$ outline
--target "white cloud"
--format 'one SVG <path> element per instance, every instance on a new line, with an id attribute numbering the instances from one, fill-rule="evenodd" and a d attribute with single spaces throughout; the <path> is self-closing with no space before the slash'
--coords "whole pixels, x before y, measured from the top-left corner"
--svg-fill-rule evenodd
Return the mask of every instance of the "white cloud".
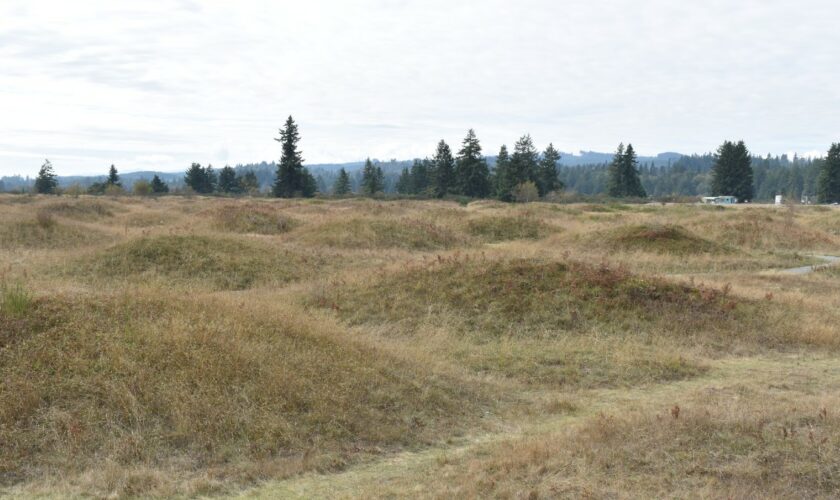
<path id="1" fill-rule="evenodd" d="M 440 137 L 457 144 L 468 128 L 475 127 L 488 155 L 528 131 L 541 146 L 551 141 L 563 150 L 612 150 L 619 141 L 632 141 L 643 154 L 663 151 L 706 152 L 726 138 L 745 140 L 754 152 L 821 151 L 840 138 L 837 55 L 836 4 L 828 0 L 764 0 L 685 2 L 662 0 L 485 1 L 449 2 L 440 0 L 409 2 L 383 0 L 284 2 L 256 1 L 151 1 L 139 2 L 4 0 L 0 10 L 0 174 L 35 173 L 43 157 L 51 157 L 59 173 L 100 173 L 113 162 L 123 171 L 151 168 L 182 170 L 192 161 L 234 163 L 275 159 L 280 153 L 273 139 L 288 113 L 299 121 L 305 158 L 310 162 L 349 161 L 366 157 L 405 158 L 430 154 Z"/>

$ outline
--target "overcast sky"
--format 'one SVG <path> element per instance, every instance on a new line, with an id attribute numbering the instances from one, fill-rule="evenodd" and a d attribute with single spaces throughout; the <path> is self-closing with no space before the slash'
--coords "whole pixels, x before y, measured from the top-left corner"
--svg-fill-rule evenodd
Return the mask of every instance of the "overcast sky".
<path id="1" fill-rule="evenodd" d="M 833 0 L 706 0 L 693 2 L 669 0 L 400 1 L 396 0 L 326 1 L 72 1 L 4 0 L 0 3 L 0 175 L 33 174 L 47 157 L 60 175 L 103 173 L 112 162 L 123 172 L 148 169 L 179 171 L 194 161 L 219 165 L 278 159 L 277 130 L 291 113 L 300 124 L 302 150 L 307 163 L 356 161 L 366 157 L 407 159 L 431 154 L 440 138 L 456 147 L 469 127 L 475 128 L 488 155 L 527 131 L 541 149 L 551 141 L 562 151 L 612 151 L 619 141 L 632 142 L 641 154 L 708 152 L 725 139 L 744 139 L 754 153 L 820 153 L 840 139 L 840 6 Z"/>

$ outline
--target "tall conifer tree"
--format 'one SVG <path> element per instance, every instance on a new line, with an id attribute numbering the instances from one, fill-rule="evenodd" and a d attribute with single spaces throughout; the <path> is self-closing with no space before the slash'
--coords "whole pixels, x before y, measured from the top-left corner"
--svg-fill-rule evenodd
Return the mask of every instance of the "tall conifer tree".
<path id="1" fill-rule="evenodd" d="M 563 189 L 563 183 L 559 180 L 558 175 L 557 167 L 560 160 L 561 156 L 551 143 L 550 143 L 544 152 L 539 163 L 537 179 L 537 185 L 539 190 L 540 196 L 544 196 L 550 192 Z"/>
<path id="2" fill-rule="evenodd" d="M 819 203 L 840 203 L 840 143 L 833 143 L 830 148 L 827 156 L 820 168 L 817 180 L 817 195 Z"/>
<path id="3" fill-rule="evenodd" d="M 482 148 L 473 129 L 470 129 L 463 142 L 456 161 L 455 173 L 457 189 L 459 193 L 467 196 L 480 198 L 489 195 L 491 188 L 487 163 L 481 154 Z"/>
<path id="4" fill-rule="evenodd" d="M 455 192 L 455 161 L 452 155 L 451 150 L 443 139 L 438 144 L 436 153 L 433 159 L 434 165 L 434 188 L 436 197 L 442 197 L 448 194 Z"/>
<path id="5" fill-rule="evenodd" d="M 44 194 L 55 194 L 58 186 L 57 177 L 49 160 L 45 160 L 45 163 L 42 165 L 36 178 L 34 187 L 37 193 Z"/>

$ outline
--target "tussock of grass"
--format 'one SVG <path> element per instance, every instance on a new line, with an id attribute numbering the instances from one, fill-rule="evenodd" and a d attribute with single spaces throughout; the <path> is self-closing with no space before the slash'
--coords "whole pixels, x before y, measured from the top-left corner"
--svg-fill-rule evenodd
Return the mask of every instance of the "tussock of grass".
<path id="1" fill-rule="evenodd" d="M 241 479 L 260 477 L 264 461 L 298 462 L 298 468 L 339 466 L 348 452 L 379 446 L 413 445 L 445 435 L 478 415 L 476 393 L 419 368 L 341 339 L 341 334 L 283 313 L 259 315 L 227 302 L 198 303 L 152 293 L 120 297 L 50 297 L 36 302 L 24 321 L 6 321 L 5 313 L 0 313 L 0 324 L 9 340 L 0 353 L 0 477 L 5 481 L 39 477 L 56 471 L 73 475 L 111 463 L 127 468 L 142 466 L 173 469 L 187 476 L 194 471 L 212 467 L 217 477 L 237 476 Z M 120 494 L 96 483 L 99 494 Z M 316 451 L 324 457 L 311 456 L 307 450 Z"/>
<path id="2" fill-rule="evenodd" d="M 299 239 L 305 243 L 347 249 L 367 249 L 400 248 L 411 250 L 433 250 L 451 248 L 464 243 L 464 238 L 449 228 L 431 222 L 415 219 L 397 219 L 349 218 L 345 220 L 332 221 L 310 226 L 299 233 Z"/>
<path id="3" fill-rule="evenodd" d="M 8 283 L 5 281 L 0 281 L 0 314 L 6 317 L 13 318 L 18 318 L 22 316 L 27 312 L 31 305 L 33 300 L 31 293 L 20 283 Z"/>
<path id="4" fill-rule="evenodd" d="M 293 219 L 281 213 L 275 208 L 256 204 L 238 205 L 231 204 L 215 209 L 212 213 L 212 218 L 215 226 L 225 231 L 240 233 L 248 233 L 268 235 L 281 234 L 287 232 L 297 225 Z"/>
<path id="5" fill-rule="evenodd" d="M 486 242 L 496 242 L 520 239 L 537 239 L 546 235 L 549 231 L 549 227 L 539 219 L 527 216 L 481 216 L 467 220 L 466 229 L 468 234 Z"/>
<path id="6" fill-rule="evenodd" d="M 98 253 L 68 268 L 64 272 L 89 279 L 110 280 L 127 280 L 137 283 L 151 279 L 177 286 L 197 286 L 220 290 L 233 290 L 246 289 L 256 285 L 289 282 L 310 274 L 321 263 L 317 257 L 301 255 L 269 246 L 258 242 L 221 237 L 197 236 L 159 236 L 142 238 L 122 243 Z"/>
<path id="7" fill-rule="evenodd" d="M 639 224 L 635 225 L 623 226 L 605 233 L 597 233 L 593 239 L 593 243 L 599 244 L 604 243 L 608 246 L 624 250 L 635 250 L 655 253 L 679 255 L 696 254 L 718 254 L 729 253 L 731 250 L 722 245 L 702 238 L 690 232 L 679 226 L 669 224 L 665 225 Z"/>

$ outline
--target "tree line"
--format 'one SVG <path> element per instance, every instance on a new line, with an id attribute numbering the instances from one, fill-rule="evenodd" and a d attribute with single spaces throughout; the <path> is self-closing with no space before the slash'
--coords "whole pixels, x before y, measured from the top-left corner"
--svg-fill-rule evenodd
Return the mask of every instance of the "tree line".
<path id="1" fill-rule="evenodd" d="M 607 164 L 561 167 L 561 154 L 550 144 L 541 152 L 537 150 L 530 135 L 526 134 L 514 143 L 513 153 L 503 144 L 495 158 L 483 157 L 481 144 L 474 130 L 469 129 L 456 154 L 443 139 L 438 143 L 433 156 L 415 160 L 396 174 L 386 174 L 379 163 L 366 159 L 355 183 L 343 167 L 336 173 L 330 187 L 321 172 L 314 176 L 305 166 L 302 154 L 298 148 L 300 134 L 294 119 L 289 116 L 276 139 L 281 145 L 281 159 L 275 166 L 271 194 L 276 197 L 311 197 L 317 194 L 343 196 L 356 193 L 372 197 L 387 192 L 416 197 L 439 198 L 454 196 L 473 198 L 494 198 L 504 201 L 532 201 L 565 190 L 586 195 L 604 194 L 614 198 L 638 198 L 710 194 L 716 196 L 733 196 L 744 202 L 756 199 L 770 199 L 777 193 L 797 198 L 809 195 L 822 203 L 840 203 L 840 143 L 832 144 L 825 158 L 815 160 L 753 157 L 743 142 L 725 141 L 713 155 L 685 156 L 668 166 L 640 165 L 632 144 L 618 146 L 611 162 Z M 261 183 L 253 169 L 241 170 L 226 166 L 217 171 L 211 165 L 203 166 L 194 162 L 185 173 L 183 181 L 188 190 L 200 194 L 259 194 Z M 51 163 L 46 160 L 35 180 L 34 188 L 37 193 L 57 193 L 58 183 Z M 86 191 L 91 194 L 105 194 L 123 191 L 117 168 L 111 165 L 106 181 L 93 183 Z M 170 187 L 155 174 L 151 182 L 136 181 L 133 190 L 139 194 L 165 194 Z"/>

